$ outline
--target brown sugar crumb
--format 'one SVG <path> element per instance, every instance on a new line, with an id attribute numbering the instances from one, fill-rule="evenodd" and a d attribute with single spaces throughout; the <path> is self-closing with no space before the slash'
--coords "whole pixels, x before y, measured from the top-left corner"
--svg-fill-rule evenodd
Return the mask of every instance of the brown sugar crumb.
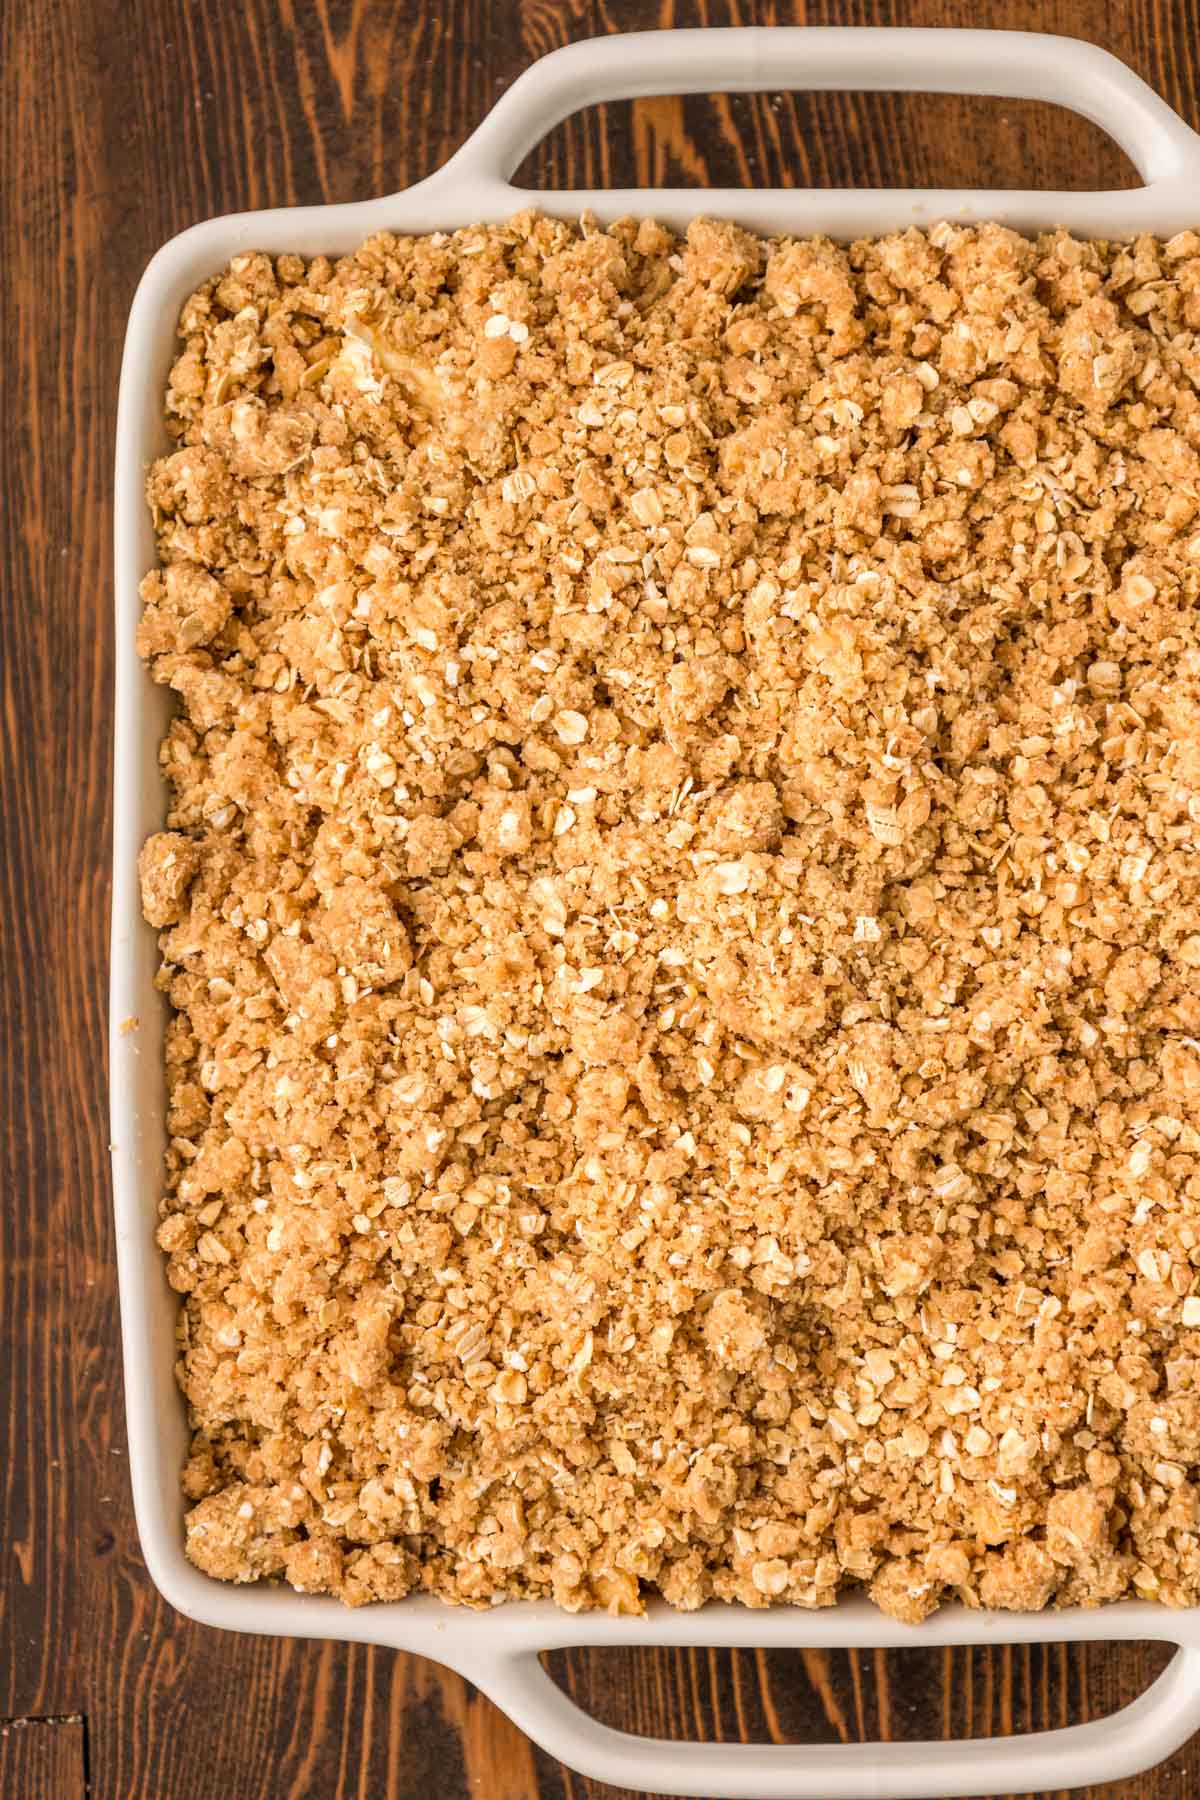
<path id="1" fill-rule="evenodd" d="M 1200 238 L 1111 244 L 948 225 L 855 244 L 770 240 L 703 220 L 681 240 L 648 221 L 574 227 L 525 214 L 500 227 L 373 242 L 338 262 L 243 255 L 185 305 L 167 405 L 174 446 L 148 477 L 162 567 L 146 578 L 140 649 L 179 703 L 162 751 L 172 810 L 139 866 L 168 998 L 169 1153 L 160 1238 L 181 1303 L 180 1367 L 194 1438 L 184 1481 L 192 1559 L 222 1579 L 276 1578 L 356 1604 L 421 1589 L 478 1606 L 513 1595 L 634 1613 L 647 1598 L 829 1605 L 848 1584 L 914 1621 L 951 1595 L 996 1608 L 1200 1594 Z"/>

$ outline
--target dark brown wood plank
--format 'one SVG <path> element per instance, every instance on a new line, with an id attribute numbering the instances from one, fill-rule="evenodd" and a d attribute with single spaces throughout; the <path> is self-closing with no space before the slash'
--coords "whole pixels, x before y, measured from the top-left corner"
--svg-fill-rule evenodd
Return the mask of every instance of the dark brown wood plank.
<path id="1" fill-rule="evenodd" d="M 87 1793 L 86 1728 L 82 1719 L 40 1719 L 0 1720 L 0 1793 L 8 1800 L 83 1800 Z"/>
<path id="2" fill-rule="evenodd" d="M 675 24 L 834 23 L 979 24 L 970 0 L 374 0 L 39 0 L 7 0 L 0 77 L 0 302 L 6 430 L 0 440 L 0 1162 L 5 1190 L 0 1212 L 0 1717 L 86 1713 L 91 1794 L 110 1800 L 276 1799 L 571 1800 L 615 1794 L 562 1771 L 460 1680 L 432 1664 L 378 1650 L 223 1637 L 176 1618 L 153 1593 L 138 1555 L 125 1464 L 106 1152 L 103 1028 L 111 719 L 110 464 L 117 370 L 126 309 L 140 268 L 165 236 L 217 210 L 360 197 L 401 187 L 439 166 L 534 55 L 593 32 Z M 1106 1712 L 1137 1694 L 1165 1660 L 1159 1647 L 1130 1645 L 876 1654 L 570 1651 L 552 1659 L 553 1674 L 596 1715 L 630 1730 L 691 1737 L 829 1742 L 1034 1729 Z M 528 160 L 530 185 L 983 182 L 995 185 L 1097 185 L 1129 178 L 1122 156 L 1093 128 L 1053 108 L 881 95 L 663 98 L 596 109 L 561 126 Z M 1072 32 L 1112 47 L 1200 125 L 1200 0 L 993 0 L 986 23 Z M 0 1795 L 83 1793 L 83 1724 L 19 1725 L 0 1738 Z M 1200 1751 L 1191 1745 L 1155 1774 L 1091 1793 L 1133 1800 L 1200 1793 Z"/>
<path id="3" fill-rule="evenodd" d="M 60 140 L 67 123 L 41 104 L 39 71 L 65 63 L 69 15 L 51 8 L 15 13 L 2 33 L 9 53 L 0 123 L 0 167 L 23 174 L 18 187 L 5 180 L 5 278 L 0 282 L 6 389 L 0 588 L 5 597 L 4 654 L 0 661 L 3 731 L 0 741 L 0 1156 L 5 1202 L 0 1208 L 0 1271 L 3 1277 L 0 1509 L 0 1633 L 8 1653 L 0 1656 L 0 1717 L 70 1714 L 79 1708 L 79 1689 L 70 1668 L 76 1629 L 75 1597 L 56 1556 L 70 1535 L 75 1466 L 70 1346 L 72 1218 L 68 1163 L 75 1136 L 97 1118 L 98 1084 L 86 1065 L 95 1054 L 100 987 L 97 967 L 79 995 L 68 1043 L 55 1050 L 57 1000 L 69 976 L 56 962 L 65 955 L 77 976 L 76 944 L 48 943 L 46 868 L 35 865 L 34 848 L 44 831 L 63 827 L 81 796 L 64 794 L 62 759 L 50 753 L 73 711 L 77 684 L 96 649 L 97 627 L 56 672 L 36 610 L 49 584 L 70 582 L 74 549 L 58 502 L 87 459 L 90 427 L 64 434 L 61 423 L 73 400 L 57 353 L 77 329 L 71 252 L 62 246 L 72 209 L 69 150 Z M 78 744 L 83 805 L 105 785 L 98 744 Z M 104 802 L 85 829 L 93 859 L 99 856 Z M 85 1187 L 87 1207 L 99 1207 L 103 1191 L 98 1160 Z M 103 887 L 97 883 L 81 897 L 102 906 Z M 103 499 L 91 492 L 93 521 L 103 519 Z M 99 571 L 103 552 L 94 542 L 90 568 Z M 77 1106 L 81 1076 L 89 1088 L 82 1111 Z"/>

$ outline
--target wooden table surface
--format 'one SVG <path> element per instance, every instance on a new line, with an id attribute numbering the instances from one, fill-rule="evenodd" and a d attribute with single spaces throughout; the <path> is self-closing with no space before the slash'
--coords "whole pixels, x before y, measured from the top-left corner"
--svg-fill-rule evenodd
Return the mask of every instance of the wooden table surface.
<path id="1" fill-rule="evenodd" d="M 463 1681 L 425 1661 L 381 1650 L 231 1637 L 187 1624 L 156 1597 L 138 1553 L 126 1466 L 107 1158 L 104 1036 L 112 704 L 110 497 L 116 382 L 125 317 L 136 279 L 153 248 L 187 224 L 225 210 L 364 198 L 414 182 L 441 163 L 530 59 L 569 39 L 625 28 L 705 23 L 894 23 L 1035 26 L 1098 39 L 1127 60 L 1200 126 L 1200 0 L 1008 0 L 1000 5 L 866 0 L 537 0 L 15 0 L 0 42 L 0 301 L 4 430 L 0 442 L 0 678 L 4 687 L 0 785 L 0 1275 L 0 1796 L 112 1800 L 526 1799 L 611 1794 L 545 1758 Z M 1120 154 L 1092 127 L 1056 109 L 1010 103 L 852 95 L 651 101 L 586 113 L 552 134 L 525 172 L 533 185 L 728 184 L 1105 186 L 1132 178 Z M 885 1653 L 573 1652 L 552 1659 L 553 1674 L 600 1718 L 636 1731 L 711 1738 L 820 1741 L 1022 1731 L 1098 1716 L 1133 1697 L 1166 1660 L 1153 1646 L 1049 1647 Z M 1200 1747 L 1137 1781 L 1090 1791 L 1135 1800 L 1200 1794 Z"/>

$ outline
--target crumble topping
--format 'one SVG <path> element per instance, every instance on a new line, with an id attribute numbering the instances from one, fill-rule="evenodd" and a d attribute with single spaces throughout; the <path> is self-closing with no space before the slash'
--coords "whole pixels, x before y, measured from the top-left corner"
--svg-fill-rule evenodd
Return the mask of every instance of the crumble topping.
<path id="1" fill-rule="evenodd" d="M 175 447 L 148 475 L 162 566 L 146 577 L 139 648 L 180 702 L 162 750 L 171 813 L 140 859 L 146 917 L 162 931 L 170 1137 L 160 1238 L 182 1304 L 179 1370 L 195 1434 L 185 1477 L 189 1555 L 219 1578 L 277 1577 L 357 1603 L 423 1589 L 470 1605 L 546 1594 L 565 1607 L 832 1602 L 847 1583 L 912 1621 L 950 1595 L 991 1607 L 1200 1598 L 1200 859 L 1200 236 L 1110 244 L 947 225 L 842 247 L 697 221 L 682 240 L 648 220 L 576 227 L 525 214 L 500 227 L 372 242 L 340 261 L 242 255 L 185 305 L 166 407 Z"/>

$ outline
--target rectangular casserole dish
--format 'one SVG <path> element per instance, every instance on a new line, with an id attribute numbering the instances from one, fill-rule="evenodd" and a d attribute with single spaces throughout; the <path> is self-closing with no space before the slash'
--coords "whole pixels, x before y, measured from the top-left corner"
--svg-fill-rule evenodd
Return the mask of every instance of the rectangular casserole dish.
<path id="1" fill-rule="evenodd" d="M 146 466 L 167 448 L 162 403 L 182 301 L 238 252 L 345 253 L 380 229 L 414 234 L 500 220 L 532 203 L 555 217 L 649 215 L 681 230 L 700 212 L 763 231 L 853 238 L 940 220 L 997 220 L 1029 232 L 1061 225 L 1083 236 L 1167 235 L 1200 221 L 1200 139 L 1126 66 L 1094 46 L 1069 39 L 999 31 L 850 28 L 750 28 L 651 32 L 578 42 L 529 68 L 446 167 L 406 192 L 358 204 L 266 211 L 211 220 L 180 234 L 155 255 L 135 294 L 125 346 L 118 419 L 115 523 L 117 664 L 110 1048 L 113 1166 L 131 1474 L 139 1533 L 152 1580 L 186 1617 L 233 1630 L 375 1643 L 430 1656 L 467 1676 L 548 1752 L 590 1777 L 636 1789 L 745 1800 L 985 1794 L 1121 1779 L 1164 1758 L 1200 1725 L 1200 1609 L 1173 1613 L 1143 1602 L 1030 1615 L 946 1608 L 919 1626 L 904 1626 L 855 1597 L 826 1612 L 711 1606 L 689 1615 L 655 1603 L 641 1619 L 565 1614 L 547 1603 L 512 1602 L 480 1615 L 424 1596 L 358 1610 L 279 1587 L 231 1587 L 207 1577 L 185 1560 L 179 1475 L 188 1439 L 184 1405 L 174 1381 L 177 1298 L 168 1287 L 154 1240 L 164 1139 L 163 1000 L 156 990 L 157 940 L 140 916 L 136 855 L 165 812 L 157 753 L 170 705 L 134 652 L 140 580 L 156 559 L 144 488 Z M 511 173 L 550 127 L 585 104 L 630 96 L 785 88 L 938 91 L 1039 99 L 1065 105 L 1099 123 L 1131 157 L 1145 185 L 1119 192 L 625 190 L 534 194 L 510 186 Z M 800 1746 L 692 1744 L 634 1737 L 594 1722 L 565 1697 L 540 1666 L 539 1651 L 576 1644 L 871 1647 L 1156 1638 L 1180 1646 L 1169 1667 L 1146 1694 L 1111 1718 L 1029 1736 L 950 1742 Z M 142 1022 L 136 1035 L 118 1028 L 132 1014 Z"/>

